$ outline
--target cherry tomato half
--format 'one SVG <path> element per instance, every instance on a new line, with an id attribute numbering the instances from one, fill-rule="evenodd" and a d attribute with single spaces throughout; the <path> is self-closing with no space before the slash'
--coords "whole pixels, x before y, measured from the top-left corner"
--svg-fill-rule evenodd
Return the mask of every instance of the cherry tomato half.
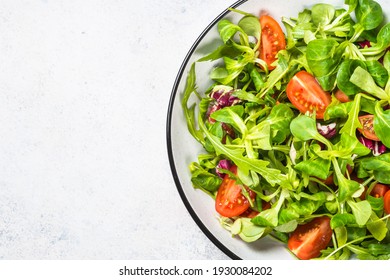
<path id="1" fill-rule="evenodd" d="M 330 241 L 332 236 L 332 231 L 330 225 L 330 218 L 325 216 L 314 219 L 308 223 L 298 226 L 296 230 L 292 233 L 288 241 L 288 247 L 299 259 L 306 260 L 314 258 L 320 256 L 320 251 L 326 248 Z"/>
<path id="2" fill-rule="evenodd" d="M 388 191 L 384 196 L 384 209 L 386 213 L 386 214 L 390 214 L 390 191 Z"/>
<path id="3" fill-rule="evenodd" d="M 362 124 L 363 128 L 358 128 L 358 129 L 363 135 L 365 137 L 371 140 L 376 141 L 380 141 L 380 140 L 375 133 L 373 125 L 374 120 L 374 116 L 369 114 L 369 115 L 360 116 L 359 119 L 360 123 Z"/>
<path id="4" fill-rule="evenodd" d="M 347 95 L 339 89 L 338 89 L 334 95 L 336 99 L 338 99 L 341 103 L 345 103 L 351 101 Z"/>
<path id="5" fill-rule="evenodd" d="M 305 71 L 300 71 L 290 80 L 286 88 L 287 96 L 290 101 L 301 113 L 312 112 L 316 111 L 316 119 L 323 119 L 324 113 L 327 107 L 331 102 L 331 95 L 327 92 L 322 89 L 320 85 L 317 81 L 314 76 Z"/>
<path id="6" fill-rule="evenodd" d="M 370 194 L 372 196 L 377 198 L 381 197 L 385 197 L 384 196 L 390 189 L 388 186 L 383 184 L 377 183 L 372 190 Z"/>
<path id="7" fill-rule="evenodd" d="M 249 208 L 250 204 L 246 197 L 242 193 L 242 186 L 237 184 L 235 180 L 230 178 L 228 174 L 225 174 L 224 178 L 218 190 L 216 198 L 215 207 L 217 212 L 221 215 L 225 217 L 232 217 L 240 215 L 244 212 Z M 255 193 L 248 188 L 247 190 L 252 200 L 255 198 Z M 233 166 L 230 171 L 235 174 L 237 173 L 237 167 Z"/>
<path id="8" fill-rule="evenodd" d="M 277 53 L 281 50 L 286 49 L 286 42 L 284 34 L 279 24 L 272 17 L 267 15 L 260 16 L 260 22 L 262 30 L 261 36 L 260 53 L 260 59 L 264 60 L 267 64 L 269 70 L 276 68 L 271 65 L 277 58 L 276 57 Z"/>

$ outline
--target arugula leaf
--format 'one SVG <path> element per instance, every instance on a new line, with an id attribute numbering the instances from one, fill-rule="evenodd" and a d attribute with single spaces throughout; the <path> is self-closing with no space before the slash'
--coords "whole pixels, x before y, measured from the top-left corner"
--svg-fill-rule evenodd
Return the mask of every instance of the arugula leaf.
<path id="1" fill-rule="evenodd" d="M 270 142 L 271 134 L 271 127 L 269 123 L 264 121 L 260 123 L 262 125 L 258 125 L 254 127 L 253 127 L 246 137 L 247 140 L 252 140 L 254 144 L 258 145 L 258 146 L 262 147 L 263 150 L 270 150 L 272 149 L 271 140 Z"/>
<path id="2" fill-rule="evenodd" d="M 249 71 L 250 76 L 254 85 L 255 85 L 256 91 L 259 91 L 264 87 L 265 83 L 261 75 L 254 65 L 254 64 L 249 63 L 247 66 L 247 67 Z"/>
<path id="3" fill-rule="evenodd" d="M 232 93 L 232 96 L 234 96 L 238 98 L 243 101 L 247 101 L 259 104 L 264 104 L 264 100 L 257 98 L 253 93 L 242 90 L 237 90 Z"/>
<path id="4" fill-rule="evenodd" d="M 288 72 L 290 70 L 288 61 L 289 57 L 288 53 L 287 52 L 282 50 L 283 51 L 279 51 L 278 56 L 277 65 L 275 69 L 269 74 L 264 86 L 261 90 L 258 95 L 262 97 L 267 93 L 273 89 L 273 88 Z"/>
<path id="5" fill-rule="evenodd" d="M 372 151 L 371 150 L 358 141 L 356 137 L 350 136 L 346 133 L 342 133 L 340 139 L 340 140 L 335 146 L 334 144 L 334 149 L 330 151 L 319 151 L 318 150 L 317 155 L 323 158 L 329 158 L 336 157 L 340 158 L 349 159 L 352 157 L 350 156 L 354 154 L 357 156 L 364 156 L 370 153 Z"/>
<path id="6" fill-rule="evenodd" d="M 338 185 L 338 194 L 339 202 L 342 203 L 353 196 L 357 191 L 363 187 L 357 182 L 356 181 L 347 179 L 342 173 L 338 164 L 337 159 L 333 158 L 332 161 Z"/>
<path id="7" fill-rule="evenodd" d="M 214 148 L 217 155 L 222 154 L 226 156 L 234 162 L 245 174 L 249 174 L 250 169 L 251 170 L 258 173 L 269 183 L 273 186 L 280 183 L 282 179 L 282 176 L 280 176 L 280 170 L 268 168 L 269 162 L 258 159 L 254 159 L 243 156 L 244 149 L 239 148 L 235 149 L 229 148 L 222 144 L 218 137 L 215 136 L 210 133 L 205 126 L 200 117 L 198 119 L 199 126 L 210 142 Z"/>
<path id="8" fill-rule="evenodd" d="M 376 243 L 378 244 L 369 244 L 367 249 L 371 254 L 375 256 L 384 255 L 390 255 L 390 244 L 380 244 Z"/>
<path id="9" fill-rule="evenodd" d="M 210 115 L 212 118 L 216 120 L 221 122 L 230 124 L 236 129 L 243 135 L 246 135 L 247 131 L 246 125 L 242 119 L 242 117 L 244 113 L 244 107 L 240 105 L 236 105 L 236 106 L 225 107 L 214 112 Z"/>
<path id="10" fill-rule="evenodd" d="M 228 57 L 223 57 L 224 62 L 225 64 L 225 68 L 215 68 L 218 69 L 222 69 L 217 72 L 213 72 L 212 79 L 213 79 L 221 83 L 226 85 L 230 83 L 236 78 L 237 78 L 244 69 L 246 65 L 249 62 L 243 57 L 242 57 L 236 60 Z M 214 74 L 216 74 L 220 75 L 219 77 Z"/>
<path id="11" fill-rule="evenodd" d="M 352 104 L 352 106 L 349 112 L 347 121 L 346 122 L 342 128 L 341 127 L 340 133 L 345 133 L 353 137 L 357 136 L 356 135 L 356 129 L 358 128 L 362 128 L 362 125 L 359 120 L 360 105 L 361 95 L 357 94 Z"/>
<path id="12" fill-rule="evenodd" d="M 199 142 L 203 145 L 204 145 L 205 141 L 202 132 L 196 128 L 195 109 L 195 104 L 189 107 L 187 106 L 189 98 L 190 98 L 193 93 L 196 93 L 196 80 L 195 67 L 195 63 L 193 63 L 188 74 L 186 82 L 186 86 L 184 92 L 182 100 L 182 105 L 184 112 L 187 124 L 187 127 L 191 135 Z"/>
<path id="13" fill-rule="evenodd" d="M 347 227 L 348 241 L 349 242 L 355 240 L 360 239 L 366 236 L 367 234 L 367 229 L 364 227 L 354 227 L 350 226 L 352 227 Z"/>
<path id="14" fill-rule="evenodd" d="M 289 130 L 290 123 L 294 116 L 294 114 L 290 107 L 287 104 L 281 103 L 273 107 L 268 117 L 263 121 L 270 124 L 270 127 L 273 133 L 273 141 L 277 143 L 281 143 L 285 141 L 285 140 L 290 134 L 290 128 Z"/>
<path id="15" fill-rule="evenodd" d="M 251 220 L 254 224 L 261 226 L 277 227 L 278 223 L 278 218 L 279 212 L 286 198 L 289 197 L 289 192 L 286 190 L 282 190 L 280 196 L 277 201 L 276 205 L 275 205 L 269 209 L 262 211 L 255 217 Z"/>

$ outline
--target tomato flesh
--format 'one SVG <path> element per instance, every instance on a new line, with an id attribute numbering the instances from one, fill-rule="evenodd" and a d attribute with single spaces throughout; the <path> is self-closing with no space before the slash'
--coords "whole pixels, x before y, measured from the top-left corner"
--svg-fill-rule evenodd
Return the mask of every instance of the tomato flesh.
<path id="1" fill-rule="evenodd" d="M 338 89 L 334 95 L 336 99 L 337 99 L 341 102 L 344 103 L 349 102 L 351 101 L 347 95 L 339 89 Z"/>
<path id="2" fill-rule="evenodd" d="M 272 70 L 276 67 L 271 64 L 277 59 L 277 53 L 281 50 L 286 49 L 286 42 L 284 34 L 279 24 L 272 17 L 267 15 L 260 16 L 260 22 L 262 30 L 261 36 L 260 53 L 260 59 L 264 60 L 267 64 L 269 70 Z"/>
<path id="3" fill-rule="evenodd" d="M 377 183 L 372 190 L 370 194 L 372 196 L 377 198 L 381 197 L 385 197 L 384 196 L 390 189 L 388 186 L 383 184 Z"/>
<path id="4" fill-rule="evenodd" d="M 320 256 L 320 251 L 326 248 L 330 241 L 332 236 L 332 231 L 330 225 L 330 218 L 325 216 L 314 219 L 308 223 L 298 226 L 296 230 L 292 233 L 288 241 L 288 248 L 300 259 L 304 260 L 308 260 Z"/>
<path id="5" fill-rule="evenodd" d="M 331 95 L 327 92 L 322 89 L 320 85 L 317 81 L 314 76 L 305 71 L 300 71 L 290 80 L 287 86 L 286 90 L 287 96 L 291 103 L 302 113 L 310 112 L 311 113 L 316 112 L 316 119 L 323 119 L 324 114 L 327 107 L 331 102 Z"/>
<path id="6" fill-rule="evenodd" d="M 384 196 L 384 210 L 386 214 L 390 214 L 390 191 L 387 191 L 385 195 Z"/>
<path id="7" fill-rule="evenodd" d="M 235 180 L 230 178 L 228 174 L 225 174 L 224 178 L 218 190 L 215 203 L 215 208 L 217 212 L 221 215 L 225 217 L 232 217 L 240 215 L 246 211 L 249 207 L 250 203 L 246 197 L 242 193 L 242 185 L 237 184 Z M 255 193 L 247 188 L 246 188 L 252 200 L 255 198 Z M 233 166 L 230 171 L 235 174 L 237 173 L 237 167 Z"/>
<path id="8" fill-rule="evenodd" d="M 360 116 L 359 119 L 360 123 L 362 124 L 362 128 L 358 128 L 359 132 L 361 132 L 365 138 L 375 141 L 380 141 L 380 140 L 375 133 L 373 125 L 374 120 L 374 116 L 369 114 L 369 115 Z"/>

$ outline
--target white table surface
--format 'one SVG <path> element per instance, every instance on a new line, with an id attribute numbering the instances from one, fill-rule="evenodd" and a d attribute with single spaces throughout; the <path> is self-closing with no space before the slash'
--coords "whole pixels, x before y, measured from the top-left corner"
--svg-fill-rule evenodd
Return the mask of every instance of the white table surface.
<path id="1" fill-rule="evenodd" d="M 217 0 L 172 0 L 168 1 L 104 0 L 44 0 L 28 1 L 0 0 L 0 259 L 229 259 L 200 230 L 187 211 L 176 189 L 169 166 L 166 144 L 166 117 L 169 99 L 176 75 L 189 48 L 207 24 L 235 1 Z"/>

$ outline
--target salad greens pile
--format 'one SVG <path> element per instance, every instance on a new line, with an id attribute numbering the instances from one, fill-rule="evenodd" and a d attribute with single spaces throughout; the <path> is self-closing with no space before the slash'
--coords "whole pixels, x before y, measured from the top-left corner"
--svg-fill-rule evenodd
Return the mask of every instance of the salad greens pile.
<path id="1" fill-rule="evenodd" d="M 242 193 L 248 199 L 251 209 L 259 213 L 251 218 L 240 215 L 236 217 L 219 217 L 222 226 L 245 241 L 253 242 L 269 234 L 285 243 L 300 224 L 304 224 L 317 217 L 329 216 L 332 238 L 327 248 L 321 251 L 320 259 L 348 259 L 354 256 L 360 259 L 390 259 L 390 215 L 384 211 L 384 198 L 370 195 L 376 184 L 390 184 L 390 109 L 390 51 L 390 24 L 385 24 L 382 8 L 377 2 L 370 0 L 345 0 L 345 8 L 337 8 L 328 4 L 315 4 L 309 9 L 304 9 L 294 18 L 281 18 L 285 30 L 286 48 L 278 52 L 273 71 L 259 57 L 262 29 L 258 17 L 238 10 L 231 10 L 243 15 L 237 24 L 223 18 L 217 25 L 222 42 L 214 51 L 191 65 L 182 99 L 182 104 L 190 133 L 205 148 L 205 153 L 198 156 L 198 160 L 190 165 L 193 186 L 215 198 L 224 176 L 228 175 L 242 185 Z M 323 90 L 332 94 L 332 101 L 327 107 L 323 119 L 316 119 L 315 113 L 298 111 L 286 96 L 286 87 L 295 74 L 303 70 L 314 76 Z M 219 60 L 220 64 L 209 73 L 212 86 L 205 92 L 197 91 L 195 63 Z M 366 114 L 374 115 L 373 129 L 380 141 L 372 141 L 364 137 L 361 132 L 364 128 L 359 117 Z M 348 96 L 348 102 L 340 102 L 334 95 L 338 89 Z M 231 173 L 225 163 L 237 166 L 237 174 Z M 256 194 L 256 199 L 250 199 L 248 189 Z M 269 203 L 270 209 L 263 210 L 264 203 Z"/>

